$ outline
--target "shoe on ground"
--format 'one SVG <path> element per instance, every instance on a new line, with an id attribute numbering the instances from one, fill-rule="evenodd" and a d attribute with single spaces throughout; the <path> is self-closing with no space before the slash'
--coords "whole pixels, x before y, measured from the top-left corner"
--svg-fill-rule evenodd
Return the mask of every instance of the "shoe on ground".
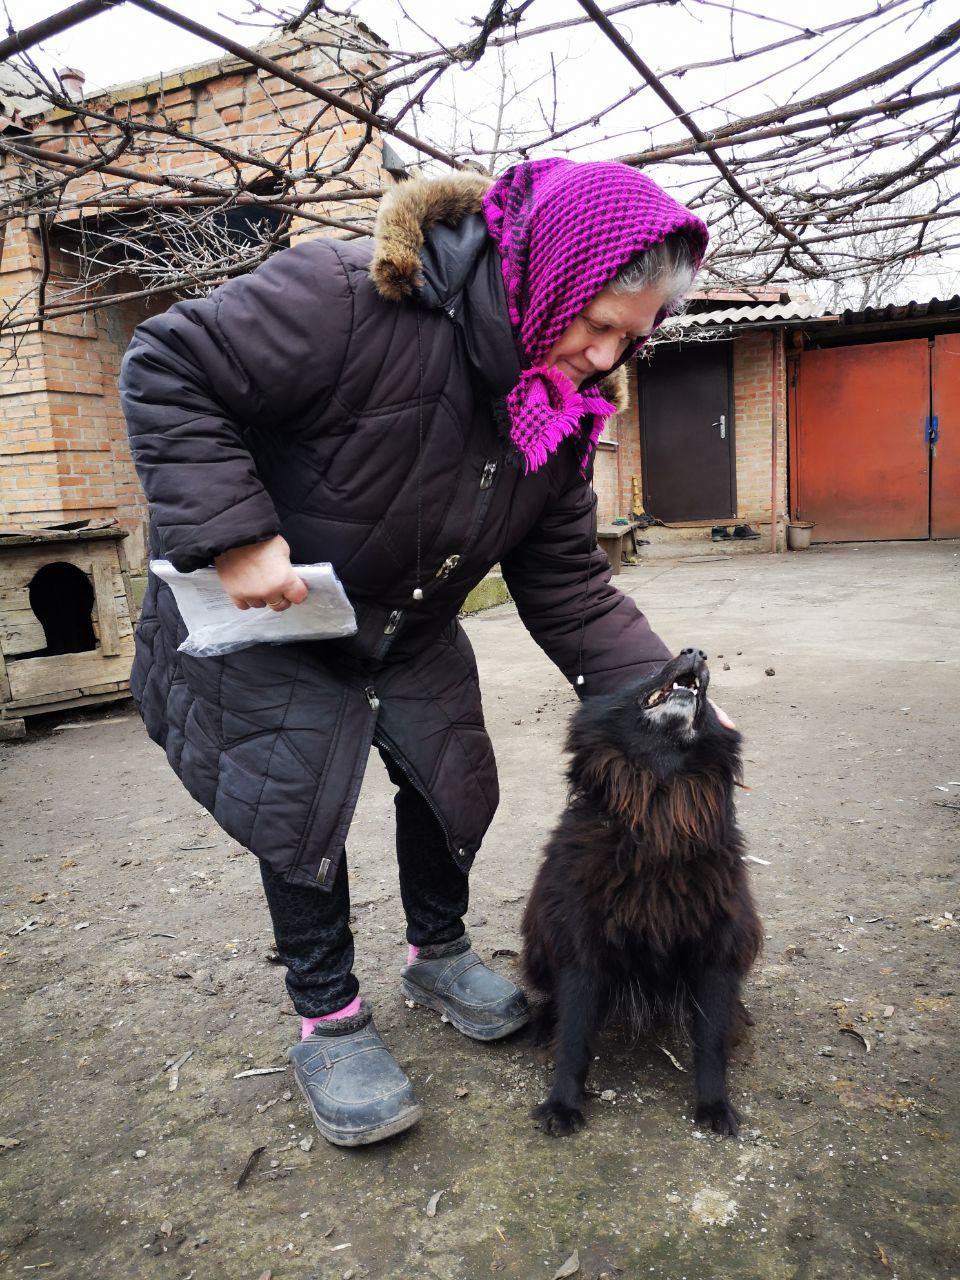
<path id="1" fill-rule="evenodd" d="M 711 540 L 715 542 L 730 539 L 731 535 L 727 527 L 723 526 L 714 526 L 711 530 Z"/>
<path id="2" fill-rule="evenodd" d="M 488 968 L 471 948 L 469 939 L 465 936 L 453 943 L 421 948 L 416 961 L 402 970 L 402 986 L 407 997 L 417 1003 L 441 1013 L 463 1034 L 471 1038 L 484 1041 L 500 1039 L 514 1032 L 529 1021 L 530 1011 L 525 995 L 516 984 Z"/>
<path id="3" fill-rule="evenodd" d="M 377 1032 L 369 1005 L 364 1000 L 357 1015 L 319 1024 L 313 1034 L 288 1050 L 296 1082 L 308 1103 L 317 1129 L 328 1142 L 340 1146 L 357 1146 L 377 1142 L 401 1132 L 419 1121 L 422 1111 L 408 1079 Z"/>
<path id="4" fill-rule="evenodd" d="M 759 539 L 761 534 L 750 527 L 747 523 L 735 525 L 732 536 L 737 539 Z"/>

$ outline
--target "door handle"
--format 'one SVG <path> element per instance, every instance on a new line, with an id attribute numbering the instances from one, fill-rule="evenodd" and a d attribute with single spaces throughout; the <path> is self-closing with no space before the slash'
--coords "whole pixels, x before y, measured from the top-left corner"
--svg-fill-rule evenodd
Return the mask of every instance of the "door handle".
<path id="1" fill-rule="evenodd" d="M 726 438 L 726 419 L 725 415 L 721 415 L 718 420 L 712 423 L 711 426 L 715 428 L 719 428 L 720 435 L 720 439 L 723 440 Z"/>

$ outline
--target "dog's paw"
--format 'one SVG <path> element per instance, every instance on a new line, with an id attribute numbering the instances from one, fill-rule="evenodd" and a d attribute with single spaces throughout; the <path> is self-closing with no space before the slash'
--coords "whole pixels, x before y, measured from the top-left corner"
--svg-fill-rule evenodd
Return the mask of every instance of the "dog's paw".
<path id="1" fill-rule="evenodd" d="M 708 1103 L 702 1103 L 697 1106 L 695 1114 L 696 1123 L 712 1130 L 717 1133 L 725 1136 L 736 1137 L 739 1131 L 740 1115 L 726 1099 Z"/>
<path id="2" fill-rule="evenodd" d="M 552 1136 L 565 1136 L 576 1132 L 583 1127 L 585 1121 L 582 1111 L 557 1100 L 548 1100 L 534 1108 L 532 1113 L 538 1129 Z"/>

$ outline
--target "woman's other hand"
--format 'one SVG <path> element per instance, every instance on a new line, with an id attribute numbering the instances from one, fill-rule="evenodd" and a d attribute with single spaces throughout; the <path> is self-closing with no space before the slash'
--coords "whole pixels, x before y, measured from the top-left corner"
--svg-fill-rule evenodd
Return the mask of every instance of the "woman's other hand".
<path id="1" fill-rule="evenodd" d="M 302 603 L 308 595 L 308 587 L 292 570 L 289 546 L 282 536 L 277 535 L 268 541 L 236 547 L 216 557 L 214 563 L 219 578 L 234 605 L 241 610 L 268 607 L 277 612 L 285 611 L 292 604 Z"/>
<path id="2" fill-rule="evenodd" d="M 723 709 L 710 699 L 708 699 L 716 714 L 722 726 L 731 730 L 736 729 L 736 725 Z"/>

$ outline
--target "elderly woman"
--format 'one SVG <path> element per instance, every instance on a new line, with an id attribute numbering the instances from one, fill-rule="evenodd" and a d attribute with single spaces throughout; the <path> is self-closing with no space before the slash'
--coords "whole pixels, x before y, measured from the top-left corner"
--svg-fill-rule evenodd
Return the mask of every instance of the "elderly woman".
<path id="1" fill-rule="evenodd" d="M 521 990 L 482 964 L 464 930 L 469 870 L 498 804 L 497 768 L 484 726 L 474 656 L 457 616 L 468 593 L 498 561 L 526 628 L 582 696 L 611 690 L 671 657 L 632 600 L 615 589 L 595 538 L 592 454 L 606 419 L 621 406 L 621 369 L 689 287 L 708 242 L 704 224 L 638 171 L 617 163 L 552 159 L 517 165 L 494 184 L 475 174 L 404 183 L 383 199 L 373 243 L 315 239 L 273 256 L 255 272 L 140 325 L 124 361 L 121 383 L 133 454 L 151 511 L 151 553 L 185 572 L 213 563 L 237 607 L 293 608 L 307 593 L 290 564 L 331 561 L 357 613 L 358 633 L 347 639 L 253 648 L 215 659 L 177 653 L 186 632 L 169 588 L 152 575 L 140 622 L 132 684 L 144 721 L 189 792 L 230 835 L 257 855 L 287 985 L 303 1025 L 290 1059 L 321 1134 L 342 1146 L 373 1142 L 414 1124 L 421 1112 L 408 1080 L 379 1036 L 355 978 L 344 845 L 372 743 L 396 786 L 396 847 L 409 953 L 400 978 L 408 998 L 443 1013 L 465 1035 L 489 1041 L 511 1033 L 529 1016 Z"/>

